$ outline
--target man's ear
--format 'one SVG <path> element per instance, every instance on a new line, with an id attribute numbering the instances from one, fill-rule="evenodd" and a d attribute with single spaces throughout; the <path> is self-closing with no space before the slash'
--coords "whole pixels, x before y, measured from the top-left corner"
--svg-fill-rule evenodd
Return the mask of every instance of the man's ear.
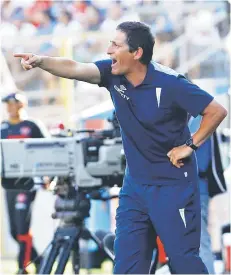
<path id="1" fill-rule="evenodd" d="M 142 57 L 143 53 L 143 49 L 141 47 L 137 47 L 139 48 L 135 51 L 134 52 L 134 59 L 137 60 L 138 60 Z"/>

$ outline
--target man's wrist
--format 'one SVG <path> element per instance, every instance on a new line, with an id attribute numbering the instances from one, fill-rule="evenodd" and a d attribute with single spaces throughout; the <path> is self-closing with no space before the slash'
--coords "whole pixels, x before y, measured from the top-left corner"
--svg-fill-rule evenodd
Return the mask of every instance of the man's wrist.
<path id="1" fill-rule="evenodd" d="M 190 138 L 186 141 L 185 145 L 189 147 L 195 151 L 198 149 L 198 145 L 197 147 L 193 142 L 193 138 L 192 137 Z"/>
<path id="2" fill-rule="evenodd" d="M 42 68 L 44 60 L 45 57 L 43 56 L 39 56 L 38 60 L 38 64 L 37 67 Z"/>

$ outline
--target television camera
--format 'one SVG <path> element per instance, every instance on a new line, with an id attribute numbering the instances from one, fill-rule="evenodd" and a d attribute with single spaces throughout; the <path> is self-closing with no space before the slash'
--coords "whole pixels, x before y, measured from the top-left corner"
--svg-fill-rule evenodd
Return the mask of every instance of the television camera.
<path id="1" fill-rule="evenodd" d="M 122 141 L 116 124 L 112 119 L 113 130 L 96 131 L 92 130 L 72 131 L 65 136 L 54 137 L 47 139 L 27 139 L 1 140 L 1 153 L 2 163 L 1 176 L 4 182 L 14 179 L 13 189 L 29 189 L 32 187 L 31 178 L 47 176 L 53 179 L 52 182 L 54 192 L 57 196 L 54 207 L 56 211 L 52 214 L 52 218 L 60 220 L 60 224 L 55 233 L 53 239 L 44 256 L 39 269 L 39 274 L 49 274 L 52 270 L 55 261 L 58 256 L 58 262 L 55 274 L 62 274 L 72 251 L 73 253 L 73 269 L 75 274 L 79 274 L 80 260 L 79 242 L 80 238 L 92 239 L 106 256 L 113 260 L 113 253 L 95 233 L 89 231 L 84 225 L 84 221 L 89 215 L 92 199 L 105 201 L 119 196 L 117 195 L 105 195 L 103 191 L 115 185 L 121 188 L 124 171 L 121 165 L 121 157 Z M 5 184 L 4 188 L 8 188 Z"/>
<path id="2" fill-rule="evenodd" d="M 2 162 L 1 177 L 6 179 L 11 178 L 18 178 L 15 182 L 15 187 L 17 187 L 18 179 L 22 178 L 41 177 L 45 176 L 54 177 L 68 177 L 77 188 L 92 188 L 104 186 L 110 186 L 119 185 L 123 175 L 123 170 L 121 166 L 121 156 L 122 142 L 120 137 L 111 138 L 102 131 L 100 136 L 97 134 L 81 140 L 78 139 L 78 135 L 70 137 L 64 138 L 36 139 L 29 139 L 1 140 L 1 152 Z M 24 182 L 25 188 L 28 182 Z M 22 185 L 19 189 L 23 189 Z"/>

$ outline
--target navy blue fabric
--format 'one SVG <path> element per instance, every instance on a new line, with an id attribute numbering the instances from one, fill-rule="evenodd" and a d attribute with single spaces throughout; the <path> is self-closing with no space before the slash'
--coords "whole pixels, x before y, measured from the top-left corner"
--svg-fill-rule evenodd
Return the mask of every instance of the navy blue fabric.
<path id="1" fill-rule="evenodd" d="M 211 140 L 210 138 L 204 142 L 198 149 L 196 152 L 198 167 L 199 172 L 206 172 L 208 168 L 211 161 Z"/>
<path id="2" fill-rule="evenodd" d="M 201 219 L 200 215 L 200 199 L 197 180 L 192 182 L 186 179 L 183 181 L 176 181 L 170 185 L 152 185 L 138 184 L 125 178 L 124 183 L 119 195 L 120 199 L 116 215 L 116 236 L 114 248 L 115 252 L 115 261 L 114 274 L 148 274 L 152 256 L 152 252 L 155 244 L 156 236 L 159 236 L 165 248 L 171 268 L 172 273 L 183 274 L 209 274 L 199 256 Z M 180 214 L 180 209 L 184 209 L 185 224 Z"/>
<path id="3" fill-rule="evenodd" d="M 210 138 L 204 142 L 197 150 L 196 153 L 198 169 L 198 172 L 202 172 L 203 173 L 207 172 L 209 166 L 212 158 L 211 145 L 211 138 Z M 191 118 L 188 125 L 191 133 L 195 133 L 199 128 L 201 120 L 201 116 L 196 117 L 198 118 Z M 199 181 L 200 193 L 203 194 L 208 194 L 208 179 L 204 177 L 199 177 Z"/>
<path id="4" fill-rule="evenodd" d="M 131 178 L 136 182 L 148 184 L 156 184 L 159 182 L 168 182 L 174 180 L 184 179 L 186 176 L 192 179 L 197 177 L 197 169 L 195 155 L 185 159 L 183 168 L 177 168 L 171 164 L 167 155 L 168 151 L 177 146 L 184 144 L 186 140 L 190 137 L 190 132 L 187 124 L 189 112 L 195 117 L 202 112 L 205 108 L 213 99 L 213 97 L 172 70 L 157 63 L 149 63 L 148 70 L 145 79 L 141 84 L 135 87 L 123 76 L 115 76 L 111 74 L 111 60 L 102 60 L 95 63 L 99 69 L 101 74 L 101 82 L 99 85 L 107 88 L 110 92 L 111 97 L 115 107 L 117 117 L 120 123 L 122 139 L 127 162 L 126 177 Z"/>
<path id="5" fill-rule="evenodd" d="M 201 172 L 207 172 L 208 170 L 209 164 L 210 166 L 212 156 L 211 153 L 211 139 L 209 138 L 205 143 L 200 146 L 196 152 L 198 167 L 198 171 Z M 203 194 L 208 194 L 208 179 L 203 177 L 199 177 L 199 181 L 200 193 Z"/>
<path id="6" fill-rule="evenodd" d="M 1 124 L 1 139 L 5 139 L 32 138 L 40 138 L 45 137 L 45 133 L 44 133 L 42 128 L 32 120 L 24 120 L 19 123 L 15 124 L 11 124 L 11 123 L 7 121 L 3 121 Z"/>

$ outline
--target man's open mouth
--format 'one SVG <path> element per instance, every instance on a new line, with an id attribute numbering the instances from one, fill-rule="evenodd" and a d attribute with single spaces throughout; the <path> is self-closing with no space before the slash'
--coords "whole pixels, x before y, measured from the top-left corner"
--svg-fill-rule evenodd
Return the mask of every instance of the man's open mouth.
<path id="1" fill-rule="evenodd" d="M 116 59 L 112 59 L 112 66 L 116 65 L 117 61 Z"/>

